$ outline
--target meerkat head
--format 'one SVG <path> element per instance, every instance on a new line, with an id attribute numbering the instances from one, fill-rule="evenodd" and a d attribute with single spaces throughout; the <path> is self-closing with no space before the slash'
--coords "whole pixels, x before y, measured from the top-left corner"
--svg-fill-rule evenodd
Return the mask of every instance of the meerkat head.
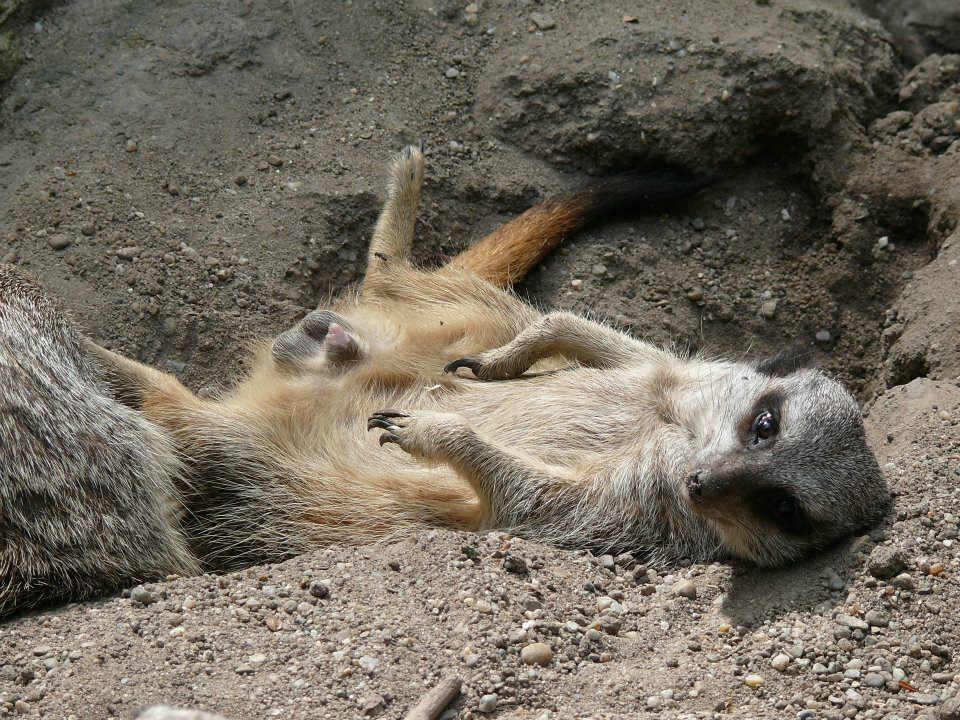
<path id="1" fill-rule="evenodd" d="M 729 553 L 766 566 L 781 565 L 866 527 L 880 519 L 889 510 L 890 498 L 881 469 L 866 443 L 862 416 L 855 400 L 844 387 L 818 370 L 804 367 L 791 356 L 779 356 L 756 366 L 737 365 L 715 394 L 716 417 L 703 419 L 713 425 L 685 480 L 691 509 L 713 521 Z"/>

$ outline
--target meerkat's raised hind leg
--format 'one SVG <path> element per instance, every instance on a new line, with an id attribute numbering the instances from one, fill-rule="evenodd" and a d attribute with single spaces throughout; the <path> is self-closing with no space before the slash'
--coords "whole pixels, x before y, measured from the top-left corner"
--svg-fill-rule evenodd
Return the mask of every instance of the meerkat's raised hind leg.
<path id="1" fill-rule="evenodd" d="M 456 359 L 446 366 L 445 372 L 453 372 L 462 367 L 468 368 L 479 378 L 485 380 L 504 380 L 518 377 L 539 360 L 551 356 L 562 356 L 586 366 L 605 368 L 621 366 L 645 358 L 653 360 L 665 354 L 662 350 L 603 325 L 565 312 L 554 312 L 544 316 L 524 330 L 510 343 L 475 356 Z"/>
<path id="2" fill-rule="evenodd" d="M 421 148 L 408 145 L 392 162 L 388 184 L 388 197 L 375 227 L 368 254 L 367 268 L 362 289 L 363 295 L 373 291 L 380 282 L 389 281 L 390 270 L 398 266 L 408 266 L 424 174 L 424 157 Z"/>

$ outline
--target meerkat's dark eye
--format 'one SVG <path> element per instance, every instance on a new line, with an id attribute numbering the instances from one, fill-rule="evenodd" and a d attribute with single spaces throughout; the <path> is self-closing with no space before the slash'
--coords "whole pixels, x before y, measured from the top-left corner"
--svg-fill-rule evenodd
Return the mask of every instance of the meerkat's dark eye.
<path id="1" fill-rule="evenodd" d="M 779 428 L 779 420 L 773 412 L 768 410 L 760 413 L 753 421 L 751 430 L 751 434 L 756 440 L 756 442 L 769 439 L 777 435 Z"/>

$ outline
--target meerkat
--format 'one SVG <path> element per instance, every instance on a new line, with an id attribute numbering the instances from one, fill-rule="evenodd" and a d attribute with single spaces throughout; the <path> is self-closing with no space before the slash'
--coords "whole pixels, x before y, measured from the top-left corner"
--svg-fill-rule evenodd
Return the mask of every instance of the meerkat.
<path id="1" fill-rule="evenodd" d="M 179 491 L 176 486 L 182 476 L 180 463 L 169 437 L 140 414 L 114 400 L 95 361 L 84 351 L 81 339 L 55 305 L 30 278 L 10 266 L 0 265 L 0 524 L 0 616 L 40 601 L 82 596 L 119 586 L 133 578 L 197 572 L 200 566 L 181 528 Z"/>
<path id="2" fill-rule="evenodd" d="M 156 448 L 175 448 L 168 478 L 184 513 L 162 515 L 205 569 L 223 569 L 278 560 L 320 544 L 373 542 L 415 527 L 437 526 L 470 531 L 500 529 L 539 541 L 602 552 L 633 551 L 658 562 L 740 557 L 764 566 L 787 563 L 872 523 L 885 513 L 889 500 L 883 477 L 865 441 L 861 414 L 851 395 L 836 381 L 785 356 L 754 364 L 682 357 L 571 313 L 541 313 L 508 290 L 555 246 L 590 220 L 621 207 L 683 197 L 704 183 L 678 174 L 627 175 L 536 205 L 436 270 L 420 270 L 409 261 L 425 165 L 419 148 L 408 148 L 394 160 L 384 209 L 373 232 L 365 276 L 357 289 L 254 350 L 248 374 L 221 398 L 199 398 L 169 375 L 85 341 L 83 354 L 102 370 L 115 399 L 135 410 L 161 435 Z M 60 337 L 35 355 L 58 351 Z"/>

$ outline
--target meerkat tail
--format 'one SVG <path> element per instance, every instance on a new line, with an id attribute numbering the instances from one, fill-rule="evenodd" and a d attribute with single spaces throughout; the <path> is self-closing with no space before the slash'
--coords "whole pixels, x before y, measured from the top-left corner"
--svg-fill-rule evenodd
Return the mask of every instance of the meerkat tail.
<path id="1" fill-rule="evenodd" d="M 711 183 L 712 178 L 696 177 L 677 170 L 661 168 L 631 171 L 594 182 L 580 189 L 550 197 L 497 229 L 456 256 L 450 263 L 450 267 L 466 269 L 501 287 L 507 287 L 519 281 L 547 254 L 566 238 L 595 220 L 621 212 L 642 212 L 688 196 Z"/>

